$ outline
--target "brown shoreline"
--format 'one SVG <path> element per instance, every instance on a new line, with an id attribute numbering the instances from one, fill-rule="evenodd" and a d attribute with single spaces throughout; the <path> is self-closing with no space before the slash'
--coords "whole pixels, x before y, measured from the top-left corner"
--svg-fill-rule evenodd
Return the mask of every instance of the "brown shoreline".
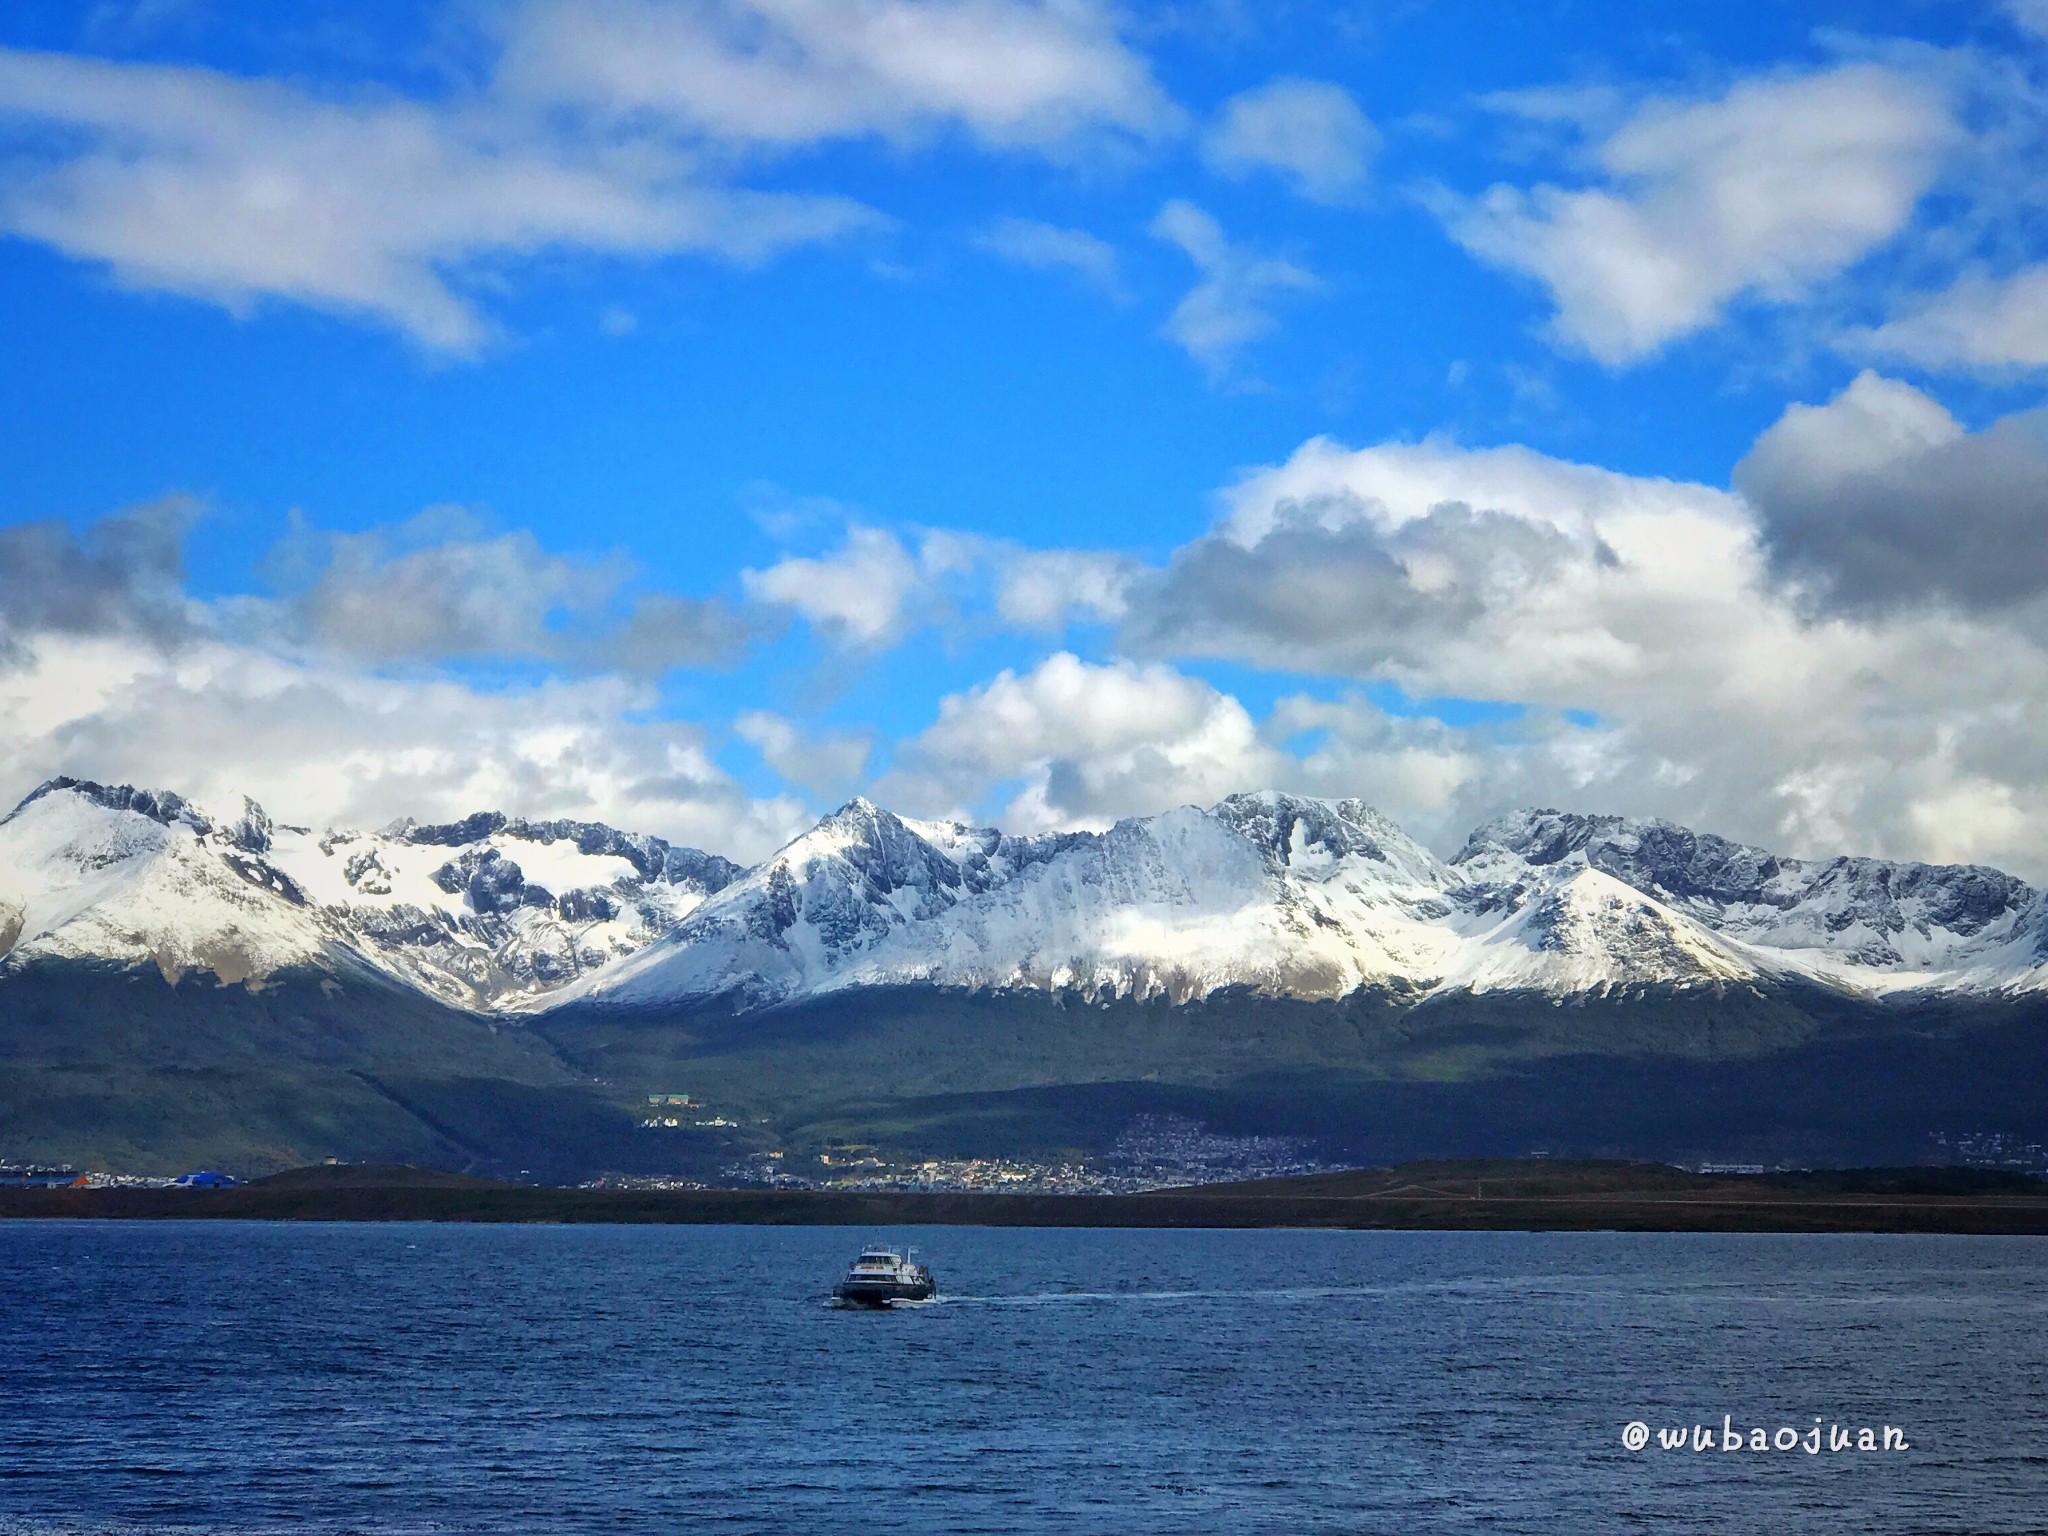
<path id="1" fill-rule="evenodd" d="M 0 1189 L 1 1218 L 789 1225 L 932 1225 L 1164 1228 L 1240 1228 L 1692 1232 L 2048 1234 L 2048 1189 L 1942 1192 L 1895 1188 L 1802 1188 L 1828 1176 L 1704 1177 L 1641 1167 L 1641 1188 L 1612 1165 L 1583 1181 L 1608 1187 L 1558 1188 L 1576 1182 L 1564 1168 L 1519 1177 L 1493 1164 L 1484 1178 L 1431 1178 L 1427 1187 L 1384 1169 L 1357 1176 L 1125 1194 L 1082 1195 L 777 1191 L 740 1189 L 655 1191 L 545 1188 L 460 1179 L 414 1171 L 358 1170 L 358 1178 L 322 1178 L 320 1169 L 223 1191 L 151 1189 Z"/>

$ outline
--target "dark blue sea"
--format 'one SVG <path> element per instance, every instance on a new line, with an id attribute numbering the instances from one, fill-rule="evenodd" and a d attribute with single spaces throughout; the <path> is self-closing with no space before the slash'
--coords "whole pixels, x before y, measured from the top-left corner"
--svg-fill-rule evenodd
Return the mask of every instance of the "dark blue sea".
<path id="1" fill-rule="evenodd" d="M 856 1536 L 933 1532 L 1174 1533 L 2048 1531 L 2048 1239 L 1027 1230 L 4 1222 L 0 1233 L 0 1532 L 790 1532 Z M 832 1310 L 828 1286 L 868 1237 L 910 1240 L 939 1275 L 942 1300 L 878 1314 Z M 1747 1430 L 1810 1432 L 1902 1429 L 1904 1450 L 1750 1450 Z M 1624 1446 L 1631 1420 L 1654 1431 L 1643 1451 Z M 1655 1432 L 1676 1428 L 1687 1448 L 1660 1450 Z M 1744 1448 L 1725 1450 L 1726 1415 Z"/>

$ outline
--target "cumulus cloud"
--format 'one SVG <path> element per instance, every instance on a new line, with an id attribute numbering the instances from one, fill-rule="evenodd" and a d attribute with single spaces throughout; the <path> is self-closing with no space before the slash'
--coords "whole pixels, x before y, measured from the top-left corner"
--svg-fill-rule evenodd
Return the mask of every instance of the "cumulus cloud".
<path id="1" fill-rule="evenodd" d="M 277 552 L 276 570 L 301 588 L 283 597 L 193 598 L 184 583 L 183 545 L 198 508 L 177 497 L 104 518 L 78 532 L 50 522 L 0 528 L 0 812 L 44 779 L 60 773 L 167 788 L 222 804 L 245 792 L 290 822 L 376 826 L 402 815 L 445 821 L 485 807 L 536 816 L 586 816 L 747 857 L 776 847 L 805 820 L 794 797 L 751 798 L 713 759 L 702 727 L 657 717 L 661 698 L 651 680 L 622 675 L 636 646 L 667 671 L 710 621 L 674 611 L 689 600 L 651 593 L 620 617 L 603 617 L 628 569 L 617 557 L 581 562 L 547 554 L 529 534 L 491 535 L 461 509 L 439 509 L 395 528 L 335 537 L 301 525 Z M 559 674 L 537 684 L 485 689 L 435 671 L 434 664 L 480 657 L 535 657 Z"/>
<path id="2" fill-rule="evenodd" d="M 897 765 L 879 790 L 929 814 L 959 814 L 993 786 L 1021 778 L 1024 782 L 1002 814 L 1003 824 L 1022 830 L 1109 825 L 1117 816 L 1193 801 L 1206 803 L 1261 779 L 1256 726 L 1239 701 L 1163 665 L 1092 665 L 1061 651 L 1024 674 L 1009 669 L 972 690 L 942 700 L 935 723 L 898 749 Z"/>
<path id="3" fill-rule="evenodd" d="M 1088 232 L 1017 217 L 1001 218 L 974 238 L 976 246 L 1001 258 L 1038 270 L 1065 270 L 1076 274 L 1113 298 L 1122 298 L 1124 291 L 1116 247 Z"/>
<path id="4" fill-rule="evenodd" d="M 1935 371 L 2000 373 L 2029 372 L 2048 366 L 2048 264 L 2036 264 L 1998 279 L 1982 272 L 1967 272 L 1949 288 L 1907 308 L 1904 313 L 1877 326 L 1847 331 L 1841 341 L 1846 351 L 1900 359 Z"/>
<path id="5" fill-rule="evenodd" d="M 1202 142 L 1203 161 L 1217 173 L 1239 179 L 1261 171 L 1277 174 L 1301 195 L 1322 202 L 1341 202 L 1354 198 L 1364 185 L 1380 135 L 1349 93 L 1334 83 L 1283 76 L 1230 98 Z"/>
<path id="6" fill-rule="evenodd" d="M 1727 498 L 1703 486 L 1612 471 L 1599 466 L 1558 459 L 1518 445 L 1468 448 L 1446 437 L 1431 437 L 1419 443 L 1389 442 L 1358 451 L 1319 436 L 1308 441 L 1283 463 L 1246 474 L 1224 492 L 1225 515 L 1219 532 L 1246 544 L 1313 509 L 1316 523 L 1335 530 L 1367 519 L 1390 530 L 1423 518 L 1450 502 L 1485 510 L 1511 509 L 1532 523 L 1586 536 L 1611 521 L 1643 519 L 1674 508 L 1705 519 L 1737 517 Z"/>
<path id="7" fill-rule="evenodd" d="M 787 556 L 766 569 L 743 571 L 742 584 L 750 600 L 792 610 L 838 643 L 858 647 L 876 646 L 896 639 L 913 620 L 913 606 L 927 591 L 935 563 L 913 553 L 895 533 L 880 528 L 856 526 L 848 530 L 839 548 L 821 557 Z"/>
<path id="8" fill-rule="evenodd" d="M 749 644 L 773 630 L 774 626 L 717 598 L 703 599 L 658 592 L 635 595 L 621 621 L 568 634 L 559 656 L 584 667 L 619 670 L 630 675 L 656 677 L 679 668 L 724 666 L 737 660 Z"/>
<path id="9" fill-rule="evenodd" d="M 358 534 L 315 534 L 301 525 L 301 536 L 326 544 L 325 567 L 292 605 L 316 642 L 373 661 L 547 655 L 555 648 L 550 621 L 564 613 L 589 614 L 604 607 L 631 570 L 622 556 L 587 561 L 548 554 L 529 531 L 486 535 L 481 520 L 461 508 L 432 509 L 405 524 Z"/>
<path id="10" fill-rule="evenodd" d="M 852 644 L 879 644 L 942 611 L 980 611 L 1013 630 L 1049 632 L 1088 616 L 1114 624 L 1106 660 L 1063 652 L 946 697 L 929 727 L 898 746 L 872 792 L 915 813 L 988 814 L 1018 827 L 1087 826 L 1258 785 L 1369 798 L 1445 847 L 1484 817 L 1515 804 L 1544 803 L 1658 815 L 1798 853 L 1864 852 L 2002 862 L 2031 875 L 2048 871 L 2048 795 L 2032 721 L 2048 703 L 2048 656 L 2041 633 L 1992 600 L 1814 606 L 1815 576 L 1787 586 L 1785 496 L 1892 476 L 1932 455 L 1916 486 L 1950 478 L 1973 505 L 2007 486 L 1987 468 L 1944 468 L 1965 451 L 2010 468 L 2004 429 L 1970 435 L 1923 395 L 1875 378 L 1765 434 L 1739 477 L 1744 493 L 1559 460 L 1520 446 L 1469 448 L 1442 438 L 1353 449 L 1322 439 L 1224 489 L 1219 523 L 1154 567 L 1116 551 L 1027 550 L 966 534 L 869 532 L 819 560 L 784 563 L 782 597 Z M 1291 692 L 1260 712 L 1185 668 L 1199 659 L 1400 690 L 1407 698 L 1502 701 L 1476 725 L 1387 712 L 1372 696 Z M 1989 581 L 1962 538 L 1952 566 L 1932 554 L 1922 562 L 1933 582 Z M 802 726 L 749 724 L 765 751 L 801 751 Z M 2019 584 L 2048 563 L 2022 556 L 2006 563 Z"/>
<path id="11" fill-rule="evenodd" d="M 1734 580 L 1753 535 L 1737 503 L 1723 493 L 1563 462 L 1517 447 L 1471 450 L 1440 440 L 1351 451 L 1319 438 L 1281 465 L 1248 477 L 1228 493 L 1226 518 L 1214 533 L 1179 550 L 1156 581 L 1134 588 L 1125 641 L 1141 652 L 1240 659 L 1287 670 L 1392 679 L 1418 694 L 1538 701 L 1558 708 L 1585 707 L 1581 690 L 1640 665 L 1640 645 L 1701 601 L 1692 578 Z"/>
<path id="12" fill-rule="evenodd" d="M 1279 698 L 1260 729 L 1276 756 L 1267 778 L 1275 788 L 1339 798 L 1363 797 L 1423 841 L 1448 849 L 1459 844 L 1481 817 L 1474 813 L 1498 803 L 1520 803 L 1526 798 L 1510 765 L 1540 746 L 1545 731 L 1580 736 L 1553 719 L 1507 732 L 1491 728 L 1455 727 L 1425 715 L 1395 715 L 1362 697 L 1321 698 L 1298 694 Z"/>
<path id="13" fill-rule="evenodd" d="M 1126 638 L 1141 649 L 1256 659 L 1266 665 L 1303 670 L 1343 669 L 1368 675 L 1425 665 L 1442 646 L 1467 643 L 1503 611 L 1528 611 L 1536 592 L 1564 588 L 1612 553 L 1595 541 L 1499 512 L 1447 501 L 1415 520 L 1388 529 L 1368 518 L 1334 527 L 1321 523 L 1314 508 L 1286 515 L 1251 546 L 1225 538 L 1203 539 L 1177 552 L 1163 577 L 1141 602 Z"/>
<path id="14" fill-rule="evenodd" d="M 1270 332 L 1275 324 L 1269 302 L 1287 292 L 1312 290 L 1320 285 L 1314 274 L 1291 262 L 1254 253 L 1229 242 L 1214 217 L 1189 202 L 1174 199 L 1164 206 L 1151 225 L 1153 235 L 1180 248 L 1201 274 L 1195 286 L 1178 302 L 1163 331 L 1214 375 L 1224 372 L 1245 345 Z"/>
<path id="15" fill-rule="evenodd" d="M 1814 74 L 1781 73 L 1745 80 L 1713 100 L 1657 99 L 1642 104 L 1590 149 L 1591 186 L 1495 186 L 1477 199 L 1445 204 L 1449 229 L 1475 256 L 1535 278 L 1551 291 L 1556 337 L 1613 367 L 1631 363 L 1711 324 L 1738 299 L 1791 302 L 1852 265 L 1903 230 L 1960 133 L 1942 89 L 1931 77 L 1878 63 L 1852 62 Z"/>
<path id="16" fill-rule="evenodd" d="M 870 787 L 881 799 L 929 814 L 988 812 L 1021 829 L 1090 825 L 1258 785 L 1369 798 L 1445 848 L 1488 813 L 1531 802 L 1658 815 L 1798 853 L 1854 851 L 1999 863 L 2036 877 L 2048 872 L 2048 778 L 2041 773 L 2038 720 L 2048 705 L 2048 646 L 2037 617 L 2040 432 L 2031 416 L 1971 434 L 1919 391 L 1868 374 L 1827 405 L 1795 408 L 1760 438 L 1729 491 L 1442 439 L 1350 449 L 1321 439 L 1226 489 L 1219 523 L 1155 569 L 1112 551 L 1027 551 L 976 535 L 853 528 L 833 552 L 755 572 L 756 600 L 802 614 L 850 647 L 876 647 L 952 604 L 985 604 L 993 621 L 1042 632 L 1087 615 L 1117 624 L 1108 660 L 1061 652 L 949 695 Z M 528 688 L 489 691 L 384 666 L 390 653 L 288 631 L 275 609 L 193 601 L 178 589 L 176 540 L 145 518 L 142 533 L 40 531 L 10 545 L 31 581 L 0 562 L 0 795 L 61 771 L 219 794 L 245 789 L 302 821 L 456 815 L 491 803 L 532 814 L 589 814 L 747 856 L 773 845 L 803 819 L 794 798 L 750 798 L 715 763 L 702 728 L 660 719 L 652 687 L 606 673 Z M 496 581 L 525 626 L 459 607 L 408 641 L 423 650 L 515 646 L 598 600 L 612 573 L 540 550 L 522 576 L 502 572 L 502 535 L 388 533 L 346 572 L 366 592 L 390 566 L 395 587 L 437 603 L 435 579 Z M 754 709 L 732 726 L 795 790 L 836 793 L 869 775 L 870 737 Z M 1203 657 L 1325 679 L 1257 710 L 1187 668 Z M 1409 698 L 1513 701 L 1471 726 L 1382 708 L 1390 682 Z M 377 623 L 341 602 L 337 638 Z M 299 590 L 317 590 L 328 554 L 319 544 Z"/>
<path id="17" fill-rule="evenodd" d="M 1791 405 L 1736 468 L 1735 484 L 1758 511 L 1773 562 L 1829 602 L 1853 611 L 1939 601 L 1967 609 L 1999 609 L 2036 601 L 2048 592 L 2048 410 L 2007 416 L 1980 433 L 1968 433 L 1941 405 L 1910 385 L 1866 371 L 1825 406 Z"/>
<path id="18" fill-rule="evenodd" d="M 124 637 L 46 634 L 0 670 L 0 797 L 9 804 L 46 777 L 63 773 L 170 788 L 219 804 L 246 792 L 287 822 L 372 827 L 403 815 L 442 821 L 488 807 L 530 816 L 584 816 L 748 859 L 771 850 L 805 823 L 805 811 L 793 798 L 752 799 L 713 761 L 698 727 L 643 718 L 657 701 L 649 688 L 609 678 L 488 691 L 447 680 L 387 678 L 334 664 L 285 658 L 256 648 L 207 639 L 172 653 Z"/>
<path id="19" fill-rule="evenodd" d="M 1538 802 L 1659 815 L 1799 853 L 1867 852 L 2002 861 L 2032 875 L 2048 870 L 2048 788 L 2030 721 L 2048 706 L 2048 650 L 1989 609 L 1922 604 L 1883 612 L 1811 613 L 1783 585 L 1764 526 L 1745 499 L 1707 486 L 1624 475 L 1515 448 L 1467 449 L 1442 441 L 1351 450 L 1320 440 L 1229 490 L 1223 522 L 1129 591 L 1123 643 L 1138 657 L 1207 657 L 1297 672 L 1396 683 L 1410 697 L 1515 701 L 1521 713 L 1437 740 L 1442 803 L 1431 824 L 1454 830 L 1509 805 Z M 1867 428 L 1819 437 L 1842 465 L 1885 461 Z M 1292 754 L 1264 761 L 1268 780 L 1340 787 L 1303 771 Z M 1898 412 L 1894 441 L 1939 434 L 1939 422 Z M 1260 739 L 1282 746 L 1269 719 Z M 1829 462 L 1810 444 L 1805 464 Z"/>
<path id="20" fill-rule="evenodd" d="M 575 105 L 612 121 L 654 120 L 689 134 L 746 144 L 787 146 L 869 134 L 906 142 L 952 126 L 995 148 L 1066 151 L 1090 135 L 1115 134 L 1146 141 L 1176 130 L 1181 114 L 1152 78 L 1148 65 L 1118 38 L 1110 11 L 1087 0 L 531 0 L 512 11 L 500 81 L 511 96 Z"/>
<path id="21" fill-rule="evenodd" d="M 922 814 L 967 817 L 993 793 L 1004 797 L 995 815 L 1005 827 L 1022 832 L 1105 827 L 1122 816 L 1148 814 L 1182 803 L 1207 804 L 1247 788 L 1272 787 L 1307 794 L 1366 797 L 1423 835 L 1458 836 L 1448 825 L 1461 809 L 1460 797 L 1485 770 L 1479 743 L 1435 720 L 1397 718 L 1361 697 L 1322 701 L 1302 694 L 1283 697 L 1260 721 L 1235 697 L 1165 664 L 1122 661 L 1096 664 L 1062 651 L 1024 672 L 1010 671 L 941 701 L 935 723 L 903 745 L 879 792 Z"/>

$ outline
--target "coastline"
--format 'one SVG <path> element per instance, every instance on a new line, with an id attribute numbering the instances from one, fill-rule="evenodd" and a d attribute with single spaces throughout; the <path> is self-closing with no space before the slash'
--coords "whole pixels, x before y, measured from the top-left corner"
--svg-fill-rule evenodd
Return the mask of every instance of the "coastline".
<path id="1" fill-rule="evenodd" d="M 534 1187 L 411 1170 L 304 1170 L 228 1190 L 86 1188 L 0 1190 L 0 1219 L 395 1221 L 566 1224 L 677 1224 L 1552 1231 L 1942 1233 L 1986 1235 L 2048 1235 L 2048 1187 L 2032 1180 L 1983 1181 L 1993 1187 L 1956 1190 L 1948 1170 L 1866 1170 L 1794 1175 L 1694 1175 L 1650 1165 L 1583 1165 L 1579 1168 L 1486 1163 L 1392 1170 L 1125 1194 L 1074 1195 L 729 1189 L 633 1190 Z"/>

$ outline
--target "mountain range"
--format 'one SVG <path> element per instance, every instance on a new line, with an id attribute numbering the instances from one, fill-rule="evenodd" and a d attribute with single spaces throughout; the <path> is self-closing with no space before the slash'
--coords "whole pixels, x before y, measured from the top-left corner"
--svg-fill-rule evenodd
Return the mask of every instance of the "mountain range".
<path id="1" fill-rule="evenodd" d="M 1394 1085 L 1462 1084 L 1483 1121 L 1481 1083 L 1560 1066 L 1691 1062 L 1704 1074 L 1879 1038 L 1901 1063 L 1931 1040 L 1991 1039 L 2032 1052 L 2048 984 L 2048 897 L 1999 870 L 1857 858 L 1795 859 L 1660 821 L 1530 809 L 1490 820 L 1443 860 L 1363 802 L 1260 793 L 1123 821 L 1106 831 L 1029 836 L 905 817 L 857 798 L 754 867 L 599 824 L 479 813 L 456 823 L 319 830 L 279 823 L 252 801 L 205 807 L 166 791 L 57 778 L 0 819 L 0 1056 L 27 1073 L 115 1073 L 129 1098 L 161 1099 L 164 1064 L 258 1073 L 278 1062 L 346 1077 L 456 1146 L 490 1146 L 417 1102 L 420 1084 L 496 1086 L 577 1098 L 578 1112 L 610 1125 L 584 1153 L 603 1164 L 647 1149 L 613 1122 L 640 1093 L 685 1078 L 767 1126 L 859 1140 L 895 1115 L 906 1135 L 958 1141 L 993 1095 L 1055 1094 L 1054 1109 L 1004 1109 L 1004 1126 L 1056 1126 L 1077 1101 L 1194 1091 L 1213 1120 L 1260 1081 L 1268 1120 L 1345 1120 Z M 49 1151 L 48 1111 L 0 1097 L 0 1135 Z M 1301 1110 L 1338 1080 L 1374 1084 L 1345 1109 Z M 148 1158 L 146 1125 L 119 1143 Z M 404 1019 L 402 1042 L 375 1024 Z M 1729 1142 L 1771 1133 L 1760 1120 Z"/>
<path id="2" fill-rule="evenodd" d="M 571 1005 L 652 1007 L 722 997 L 747 1010 L 866 988 L 910 985 L 1191 1001 L 1233 987 L 1278 998 L 1332 1000 L 1366 987 L 1398 987 L 1420 995 L 1525 991 L 1554 996 L 1802 980 L 1855 997 L 2036 992 L 2048 987 L 2048 901 L 2018 878 L 1984 867 L 1893 863 L 1869 858 L 1793 859 L 1659 821 L 1523 810 L 1484 824 L 1445 862 L 1364 803 L 1258 793 L 1121 822 L 1105 832 L 1020 837 L 956 823 L 912 820 L 856 798 L 754 868 L 592 822 L 517 820 L 492 811 L 440 826 L 404 820 L 376 832 L 282 826 L 251 800 L 210 812 L 173 793 L 58 778 L 35 791 L 0 823 L 0 968 L 51 958 L 153 965 L 169 981 L 191 973 L 258 987 L 285 969 L 368 970 L 441 1001 L 488 1014 L 523 1015 Z"/>

